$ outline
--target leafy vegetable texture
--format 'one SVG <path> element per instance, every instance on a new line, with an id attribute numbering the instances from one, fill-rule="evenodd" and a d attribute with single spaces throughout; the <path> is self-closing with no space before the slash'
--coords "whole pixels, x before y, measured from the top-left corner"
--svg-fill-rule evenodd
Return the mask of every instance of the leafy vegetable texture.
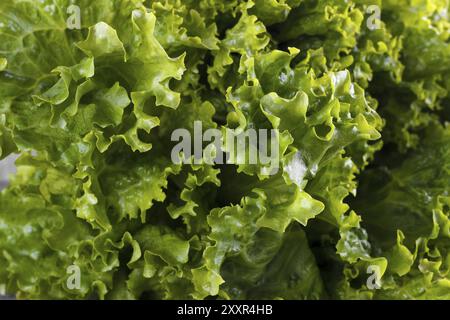
<path id="1" fill-rule="evenodd" d="M 17 172 L 0 195 L 0 293 L 30 299 L 450 299 L 450 67 L 449 0 L 245 0 L 1 0 L 0 5 L 0 159 L 18 152 Z M 272 172 L 262 163 L 178 163 L 171 158 L 173 131 L 179 129 L 195 131 L 197 122 L 206 130 L 275 130 L 279 143 L 278 172 Z"/>

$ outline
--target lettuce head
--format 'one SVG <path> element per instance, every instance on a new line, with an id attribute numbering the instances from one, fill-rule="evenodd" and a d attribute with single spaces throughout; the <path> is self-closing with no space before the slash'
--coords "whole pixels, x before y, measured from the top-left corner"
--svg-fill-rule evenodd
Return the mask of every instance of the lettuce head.
<path id="1" fill-rule="evenodd" d="M 106 0 L 1 0 L 0 5 L 0 159 L 18 153 L 17 172 L 0 195 L 0 293 L 28 299 L 450 299 L 450 29 L 448 0 Z M 196 121 L 206 129 L 276 129 L 279 134 L 279 172 L 267 175 L 260 164 L 173 163 L 171 132 L 181 128 L 194 133 Z"/>

